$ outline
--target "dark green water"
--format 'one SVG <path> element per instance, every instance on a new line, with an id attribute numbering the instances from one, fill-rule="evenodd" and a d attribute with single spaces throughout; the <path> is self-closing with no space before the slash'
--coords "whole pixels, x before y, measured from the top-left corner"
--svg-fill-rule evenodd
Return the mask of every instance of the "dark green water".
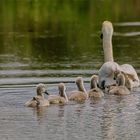
<path id="1" fill-rule="evenodd" d="M 133 65 L 140 76 L 140 0 L 129 0 L 125 1 L 119 0 L 114 1 L 110 0 L 1 0 L 0 7 L 0 111 L 1 109 L 0 122 L 1 126 L 0 131 L 0 140 L 17 140 L 40 139 L 44 140 L 48 139 L 67 140 L 89 140 L 93 139 L 100 140 L 104 139 L 109 140 L 118 140 L 122 139 L 131 140 L 139 139 L 140 107 L 140 88 L 134 89 L 131 95 L 123 97 L 109 96 L 106 95 L 105 98 L 99 101 L 87 101 L 83 104 L 76 104 L 70 103 L 65 106 L 59 106 L 55 105 L 48 108 L 44 108 L 39 110 L 35 110 L 24 107 L 24 103 L 35 94 L 35 84 L 42 82 L 46 84 L 50 92 L 57 93 L 57 82 L 65 82 L 67 87 L 67 92 L 76 88 L 74 81 L 76 76 L 83 76 L 86 83 L 85 85 L 87 90 L 89 89 L 89 80 L 91 75 L 98 72 L 98 70 L 103 63 L 103 56 L 102 43 L 100 39 L 100 34 L 102 22 L 106 20 L 112 21 L 114 28 L 113 42 L 114 58 L 119 64 L 128 63 Z"/>

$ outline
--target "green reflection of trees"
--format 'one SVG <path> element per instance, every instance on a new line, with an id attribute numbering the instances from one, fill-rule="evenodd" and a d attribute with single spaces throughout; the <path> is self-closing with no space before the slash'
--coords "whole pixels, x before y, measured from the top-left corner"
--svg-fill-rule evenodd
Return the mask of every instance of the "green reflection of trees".
<path id="1" fill-rule="evenodd" d="M 119 0 L 114 1 L 110 0 L 98 1 L 100 0 L 1 0 L 0 11 L 0 49 L 0 54 L 7 53 L 11 53 L 16 55 L 22 59 L 23 58 L 37 59 L 46 61 L 47 60 L 55 61 L 61 59 L 66 59 L 70 61 L 74 59 L 80 58 L 84 55 L 89 55 L 94 58 L 99 57 L 101 53 L 99 48 L 100 42 L 98 36 L 98 31 L 100 30 L 102 21 L 107 19 L 114 22 L 125 21 L 137 21 L 140 17 L 140 0 L 129 0 L 125 1 Z"/>

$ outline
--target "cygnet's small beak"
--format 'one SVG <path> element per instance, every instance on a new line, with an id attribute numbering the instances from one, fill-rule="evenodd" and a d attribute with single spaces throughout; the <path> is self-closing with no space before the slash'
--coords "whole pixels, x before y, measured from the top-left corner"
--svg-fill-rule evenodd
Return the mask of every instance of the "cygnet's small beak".
<path id="1" fill-rule="evenodd" d="M 33 100 L 37 100 L 34 96 L 33 99 Z"/>
<path id="2" fill-rule="evenodd" d="M 103 33 L 101 33 L 100 38 L 103 39 Z"/>
<path id="3" fill-rule="evenodd" d="M 44 93 L 48 95 L 50 95 L 47 91 L 47 89 Z"/>

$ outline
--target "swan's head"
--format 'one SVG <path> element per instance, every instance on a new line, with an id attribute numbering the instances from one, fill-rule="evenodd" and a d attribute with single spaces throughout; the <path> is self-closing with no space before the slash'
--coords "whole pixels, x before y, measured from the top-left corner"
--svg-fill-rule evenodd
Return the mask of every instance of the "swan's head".
<path id="1" fill-rule="evenodd" d="M 48 95 L 49 95 L 46 90 L 45 85 L 42 83 L 40 83 L 36 86 L 37 94 L 38 95 L 42 96 L 44 93 Z"/>
<path id="2" fill-rule="evenodd" d="M 115 72 L 120 70 L 120 68 L 118 64 L 114 62 L 108 62 L 104 63 L 101 67 L 99 71 L 99 86 L 103 89 L 104 89 L 109 86 L 117 84 L 116 83 L 116 78 L 114 78 L 114 74 Z"/>
<path id="3" fill-rule="evenodd" d="M 113 33 L 113 27 L 111 22 L 109 21 L 104 21 L 102 24 L 102 29 L 101 38 L 105 38 L 110 37 L 108 38 L 112 37 Z"/>

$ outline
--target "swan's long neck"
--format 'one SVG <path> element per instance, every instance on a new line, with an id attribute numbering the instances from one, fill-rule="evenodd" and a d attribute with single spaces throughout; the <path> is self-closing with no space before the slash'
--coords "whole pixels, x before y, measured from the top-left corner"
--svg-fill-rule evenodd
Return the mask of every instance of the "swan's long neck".
<path id="1" fill-rule="evenodd" d="M 113 61 L 114 61 L 113 57 L 113 53 L 112 42 L 112 36 L 103 36 L 103 44 L 104 58 L 104 62 Z"/>

